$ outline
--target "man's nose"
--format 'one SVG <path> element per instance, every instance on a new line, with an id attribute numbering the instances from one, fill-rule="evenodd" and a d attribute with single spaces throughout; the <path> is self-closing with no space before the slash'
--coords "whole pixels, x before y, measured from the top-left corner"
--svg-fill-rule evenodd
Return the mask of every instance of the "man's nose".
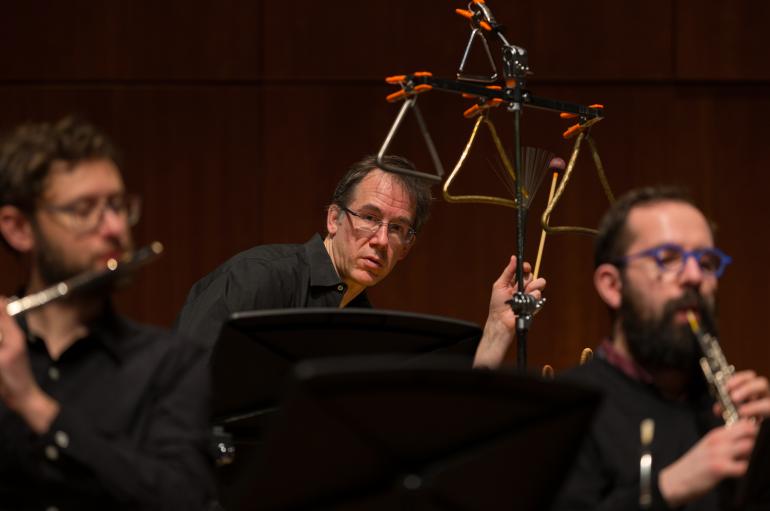
<path id="1" fill-rule="evenodd" d="M 370 243 L 377 245 L 383 246 L 388 244 L 388 225 L 384 223 L 381 223 L 370 239 Z"/>
<path id="2" fill-rule="evenodd" d="M 682 283 L 689 284 L 699 284 L 703 279 L 703 270 L 695 256 L 693 254 L 689 254 L 685 259 L 679 278 Z"/>
<path id="3" fill-rule="evenodd" d="M 105 236 L 112 237 L 121 237 L 125 232 L 127 228 L 127 220 L 125 215 L 118 212 L 107 206 L 103 211 L 99 226 L 99 233 Z"/>

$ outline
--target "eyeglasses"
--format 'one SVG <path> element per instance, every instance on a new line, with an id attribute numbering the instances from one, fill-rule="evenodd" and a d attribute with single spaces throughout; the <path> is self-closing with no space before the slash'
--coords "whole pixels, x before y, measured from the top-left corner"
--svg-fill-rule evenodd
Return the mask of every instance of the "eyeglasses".
<path id="1" fill-rule="evenodd" d="M 417 232 L 411 227 L 397 222 L 386 222 L 374 215 L 367 213 L 358 213 L 351 210 L 346 207 L 341 207 L 342 210 L 349 214 L 354 228 L 361 236 L 370 238 L 378 232 L 381 226 L 386 226 L 386 231 L 389 239 L 393 244 L 404 246 L 411 244 L 414 240 Z"/>
<path id="2" fill-rule="evenodd" d="M 717 248 L 709 248 L 697 249 L 688 251 L 676 244 L 664 244 L 622 258 L 615 263 L 623 266 L 631 260 L 643 257 L 649 257 L 653 259 L 661 271 L 665 272 L 680 273 L 686 265 L 688 258 L 692 257 L 704 273 L 720 278 L 727 266 L 732 262 L 732 258 Z"/>
<path id="3" fill-rule="evenodd" d="M 141 211 L 141 199 L 138 195 L 126 194 L 117 194 L 107 197 L 93 197 L 83 198 L 64 205 L 45 205 L 44 209 L 59 218 L 64 226 L 78 233 L 84 233 L 96 230 L 101 223 L 107 208 L 126 222 L 128 226 L 133 226 L 138 222 Z"/>

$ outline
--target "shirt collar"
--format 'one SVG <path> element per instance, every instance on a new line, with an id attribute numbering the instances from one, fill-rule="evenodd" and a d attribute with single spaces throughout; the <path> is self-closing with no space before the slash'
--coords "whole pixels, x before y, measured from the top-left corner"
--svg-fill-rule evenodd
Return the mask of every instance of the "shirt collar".
<path id="1" fill-rule="evenodd" d="M 340 278 L 327 251 L 322 238 L 320 234 L 315 234 L 304 246 L 305 252 L 310 268 L 310 286 L 314 287 L 337 288 L 337 291 L 343 292 L 347 289 L 347 285 Z M 372 308 L 365 289 L 355 297 L 346 307 L 353 307 Z"/>
<path id="2" fill-rule="evenodd" d="M 336 270 L 323 242 L 323 238 L 317 233 L 304 245 L 306 255 L 310 268 L 310 285 L 326 287 L 337 286 L 343 283 Z"/>
<path id="3" fill-rule="evenodd" d="M 643 368 L 634 361 L 617 350 L 613 344 L 609 339 L 605 339 L 600 346 L 600 355 L 611 365 L 633 380 L 649 384 L 653 382 L 652 376 Z"/>
<path id="4" fill-rule="evenodd" d="M 69 349 L 77 343 L 86 340 L 92 340 L 102 345 L 119 363 L 123 361 L 126 355 L 126 344 L 123 340 L 129 335 L 130 325 L 118 315 L 115 312 L 110 300 L 107 300 L 103 310 L 96 318 L 87 325 L 88 331 L 85 337 L 78 339 Z M 30 333 L 28 324 L 25 315 L 21 315 L 15 318 L 27 338 L 29 343 L 37 338 Z"/>

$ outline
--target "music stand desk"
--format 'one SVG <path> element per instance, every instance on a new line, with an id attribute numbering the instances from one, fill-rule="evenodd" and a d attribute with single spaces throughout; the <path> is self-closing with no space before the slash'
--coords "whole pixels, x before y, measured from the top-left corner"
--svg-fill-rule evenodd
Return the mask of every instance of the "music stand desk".
<path id="1" fill-rule="evenodd" d="M 474 370 L 435 360 L 421 366 L 397 367 L 385 359 L 307 361 L 296 367 L 284 406 L 268 432 L 264 453 L 250 461 L 248 495 L 240 496 L 237 509 L 291 510 L 426 510 L 548 509 L 578 450 L 600 400 L 598 391 L 504 371 Z"/>

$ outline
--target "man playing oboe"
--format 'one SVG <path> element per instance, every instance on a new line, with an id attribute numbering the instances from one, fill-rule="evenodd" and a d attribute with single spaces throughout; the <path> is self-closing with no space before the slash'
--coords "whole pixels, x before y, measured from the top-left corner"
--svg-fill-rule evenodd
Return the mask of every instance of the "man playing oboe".
<path id="1" fill-rule="evenodd" d="M 555 508 L 561 510 L 626 510 L 639 508 L 640 485 L 640 424 L 645 418 L 653 419 L 655 427 L 649 450 L 652 454 L 651 509 L 719 510 L 730 497 L 725 481 L 742 476 L 746 472 L 761 420 L 770 415 L 770 392 L 767 379 L 745 370 L 735 373 L 726 383 L 728 394 L 737 407 L 741 419 L 727 427 L 722 420 L 720 408 L 710 396 L 698 360 L 702 356 L 686 317 L 690 311 L 705 325 L 714 314 L 717 283 L 731 259 L 715 247 L 712 229 L 704 215 L 683 195 L 675 190 L 646 188 L 632 192 L 616 202 L 603 219 L 596 244 L 594 285 L 611 313 L 612 331 L 594 360 L 566 377 L 601 388 L 607 396 Z"/>
<path id="2" fill-rule="evenodd" d="M 0 297 L 0 509 L 103 509 L 203 509 L 212 492 L 207 446 L 207 407 L 208 383 L 204 351 L 189 341 L 182 341 L 162 331 L 128 321 L 114 312 L 105 290 L 65 298 L 12 319 L 6 311 L 7 299 Z M 119 259 L 132 250 L 130 227 L 139 218 L 139 200 L 126 193 L 111 142 L 93 126 L 70 118 L 54 124 L 30 124 L 21 127 L 0 143 L 0 230 L 4 243 L 26 261 L 30 271 L 23 293 L 34 293 L 79 274 L 104 268 L 109 258 Z"/>

